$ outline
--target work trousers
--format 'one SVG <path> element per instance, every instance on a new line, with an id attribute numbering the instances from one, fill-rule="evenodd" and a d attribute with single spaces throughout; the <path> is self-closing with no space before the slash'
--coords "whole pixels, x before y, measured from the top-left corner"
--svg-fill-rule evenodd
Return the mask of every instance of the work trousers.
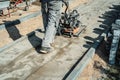
<path id="1" fill-rule="evenodd" d="M 51 45 L 49 44 L 53 43 L 54 39 L 57 29 L 59 22 L 59 20 L 61 16 L 62 1 L 63 0 L 53 0 L 46 2 L 42 2 L 41 6 L 42 14 L 43 21 L 45 33 L 42 43 L 42 47 L 51 47 Z"/>

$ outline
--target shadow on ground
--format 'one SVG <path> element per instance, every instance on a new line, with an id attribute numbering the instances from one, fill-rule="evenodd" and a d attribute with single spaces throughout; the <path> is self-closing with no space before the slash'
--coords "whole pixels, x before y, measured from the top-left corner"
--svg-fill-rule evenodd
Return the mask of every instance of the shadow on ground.
<path id="1" fill-rule="evenodd" d="M 120 70 L 120 66 L 113 66 L 112 64 L 112 66 L 108 64 L 106 65 L 108 66 L 103 65 L 103 63 L 101 61 L 97 60 L 95 60 L 94 63 L 93 67 L 99 71 L 102 75 L 105 75 L 103 76 L 98 80 L 119 80 L 120 78 L 120 72 L 119 74 Z M 104 53 L 106 53 L 105 46 L 105 42 L 104 40 L 98 49 L 97 48 L 96 54 L 100 55 L 98 56 L 101 57 L 105 62 L 109 62 L 108 61 L 109 56 L 106 54 Z"/>
<path id="2" fill-rule="evenodd" d="M 103 21 L 99 21 L 101 20 L 97 21 L 101 23 L 101 25 L 99 25 L 99 28 L 95 28 L 93 32 L 100 35 L 102 33 L 106 30 L 111 28 L 111 24 L 114 23 L 115 20 L 119 18 L 120 9 L 120 5 L 112 5 L 112 7 L 109 7 L 110 11 L 106 11 L 105 13 L 98 17 L 101 19 L 103 19 Z M 91 41 L 89 42 L 93 42 L 98 38 L 93 39 L 92 37 L 87 36 L 83 37 L 87 40 Z M 85 44 L 84 47 L 88 48 L 88 46 L 89 48 L 91 44 Z"/>
<path id="3" fill-rule="evenodd" d="M 15 25 L 20 24 L 20 21 L 18 20 L 14 20 L 16 21 L 2 21 L 6 23 L 3 24 L 5 24 L 5 28 L 7 31 L 9 35 L 9 37 L 13 39 L 13 40 L 17 40 L 17 39 L 21 38 L 22 35 L 21 35 L 19 31 Z"/>
<path id="4" fill-rule="evenodd" d="M 99 17 L 105 20 L 101 22 L 103 23 L 98 27 L 101 27 L 105 29 L 103 30 L 109 30 L 111 32 L 112 25 L 111 27 L 112 23 L 116 22 L 114 21 L 120 17 L 119 13 L 120 15 L 120 5 L 112 5 L 112 7 L 109 7 L 111 11 L 108 11 L 103 14 L 102 17 Z M 109 51 L 106 51 L 107 56 L 109 56 Z M 105 43 L 105 46 L 108 44 L 106 43 Z M 109 44 L 109 50 L 110 48 L 111 44 L 110 46 Z M 101 57 L 102 59 L 104 58 L 102 57 Z M 99 22 L 100 22 L 100 21 L 99 20 Z M 108 54 L 107 55 L 107 53 L 108 53 Z M 99 54 L 98 53 L 98 55 L 99 55 Z M 105 48 L 106 48 L 106 47 L 105 47 Z"/>
<path id="5" fill-rule="evenodd" d="M 99 28 L 95 28 L 93 32 L 100 35 L 102 33 L 107 30 L 109 30 L 111 32 L 112 23 L 114 23 L 116 19 L 120 19 L 120 5 L 112 5 L 112 7 L 109 7 L 110 11 L 106 11 L 105 13 L 98 17 L 101 19 L 103 19 L 103 21 L 97 21 L 102 23 L 101 24 L 100 26 L 99 24 Z M 115 65 L 115 66 L 107 64 L 107 68 L 103 66 L 101 61 L 94 61 L 94 68 L 99 70 L 101 73 L 101 74 L 105 74 L 106 76 L 101 77 L 101 79 L 99 80 L 119 80 L 120 78 L 120 72 L 119 74 L 120 70 L 120 66 Z M 108 63 L 109 55 L 109 51 L 106 50 L 106 41 L 103 41 L 99 48 L 97 49 L 96 54 L 103 60 L 107 63 Z M 98 38 L 94 39 L 88 36 L 87 36 L 83 38 L 90 40 L 90 41 L 94 41 Z M 111 46 L 110 44 L 109 47 Z M 99 36 L 98 37 L 99 39 Z"/>
<path id="6" fill-rule="evenodd" d="M 99 38 L 101 34 L 107 30 L 110 30 L 112 22 L 113 24 L 114 22 L 117 18 L 118 18 L 120 9 L 119 10 L 120 5 L 112 5 L 112 7 L 109 7 L 110 11 L 106 11 L 105 13 L 98 17 L 103 20 L 101 22 L 99 19 L 98 23 L 99 22 L 102 24 L 98 26 L 100 27 L 98 28 L 94 28 L 93 33 L 100 35 L 96 38 L 93 38 L 89 36 L 85 36 L 84 38 L 86 39 L 86 44 L 82 45 L 86 48 L 90 48 L 91 46 L 96 49 L 97 47 L 98 46 L 93 46 L 93 45 L 98 38 Z M 85 53 L 72 67 L 64 77 L 62 80 L 66 80 L 66 79 L 70 73 L 72 71 L 82 58 L 83 56 L 84 58 Z M 105 54 L 105 50 L 100 50 L 104 52 L 101 54 L 97 53 L 99 57 L 105 61 L 106 62 L 108 62 L 108 54 Z M 109 71 L 107 70 L 102 66 L 98 66 L 96 65 L 100 63 L 99 62 L 95 62 L 94 67 L 97 68 L 102 71 L 103 69 L 106 73 L 107 72 Z M 105 49 L 105 46 L 101 47 Z M 97 42 L 96 45 L 98 45 Z M 105 80 L 104 78 L 103 80 Z M 109 80 L 108 78 L 107 80 Z M 104 43 L 105 45 L 105 42 Z M 104 57 L 105 56 L 107 57 Z"/>
<path id="7" fill-rule="evenodd" d="M 104 14 L 102 14 L 101 16 L 99 16 L 100 19 L 103 19 L 101 21 L 100 20 L 98 22 L 100 22 L 101 24 L 99 25 L 99 28 L 94 28 L 93 32 L 96 34 L 101 35 L 103 32 L 105 32 L 106 30 L 109 30 L 110 31 L 111 30 L 111 24 L 114 23 L 116 19 L 118 19 L 119 18 L 119 13 L 120 13 L 120 5 L 112 5 L 112 7 L 109 7 L 110 10 L 105 12 Z M 83 46 L 87 48 L 91 47 L 95 40 L 97 40 L 99 38 L 99 36 L 97 38 L 93 38 L 89 36 L 85 36 L 84 38 L 89 41 L 89 43 L 87 41 L 86 44 Z M 102 56 L 101 58 L 103 58 Z M 90 42 L 92 42 L 90 43 Z M 106 44 L 106 43 L 105 43 Z M 99 55 L 99 54 L 98 55 Z M 107 54 L 108 55 L 108 54 Z M 106 60 L 105 61 L 106 61 Z"/>
<path id="8" fill-rule="evenodd" d="M 22 37 L 22 36 L 19 31 L 19 29 L 17 29 L 16 25 L 21 23 L 20 20 L 16 20 L 12 21 L 2 21 L 6 23 L 3 24 L 5 25 L 5 29 L 6 29 L 8 33 L 10 38 L 14 40 L 14 41 Z M 32 32 L 27 34 L 28 38 L 28 39 L 30 43 L 37 52 L 39 53 L 40 47 L 41 49 L 41 44 L 42 40 L 41 37 L 36 36 L 36 32 L 34 31 Z M 41 29 L 39 29 L 35 31 L 39 32 L 37 33 L 43 33 Z"/>

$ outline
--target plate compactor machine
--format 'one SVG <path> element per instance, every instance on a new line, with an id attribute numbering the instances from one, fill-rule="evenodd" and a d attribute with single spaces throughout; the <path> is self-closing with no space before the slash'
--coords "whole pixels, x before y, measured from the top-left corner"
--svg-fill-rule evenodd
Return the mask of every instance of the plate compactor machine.
<path id="1" fill-rule="evenodd" d="M 65 4 L 66 8 L 64 13 L 62 13 L 59 23 L 58 30 L 57 28 L 57 33 L 58 35 L 62 35 L 68 37 L 73 37 L 74 36 L 78 37 L 82 30 L 80 26 L 81 22 L 78 20 L 80 15 L 79 14 L 77 10 L 74 10 L 68 13 L 68 11 L 69 3 L 67 2 L 62 2 Z"/>

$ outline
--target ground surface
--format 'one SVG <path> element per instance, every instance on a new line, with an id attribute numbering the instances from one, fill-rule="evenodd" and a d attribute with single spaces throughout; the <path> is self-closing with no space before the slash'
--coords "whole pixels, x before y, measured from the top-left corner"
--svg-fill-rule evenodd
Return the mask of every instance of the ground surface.
<path id="1" fill-rule="evenodd" d="M 108 62 L 109 56 L 108 58 L 109 55 L 106 50 L 106 45 L 105 47 L 106 41 L 103 41 L 100 46 L 96 51 L 96 53 L 94 57 L 86 68 L 83 72 L 79 78 L 81 79 L 79 80 L 119 80 L 120 78 L 119 74 L 120 76 L 120 66 L 118 65 L 114 66 L 116 65 L 109 65 Z"/>
<path id="2" fill-rule="evenodd" d="M 80 15 L 81 15 L 80 20 L 83 24 L 87 26 L 86 30 L 85 32 L 81 34 L 79 38 L 67 39 L 62 37 L 58 37 L 55 41 L 56 45 L 55 46 L 56 49 L 60 49 L 50 60 L 51 61 L 47 61 L 48 60 L 49 60 L 48 54 L 46 57 L 45 56 L 42 58 L 47 58 L 46 59 L 46 64 L 42 65 L 45 62 L 41 62 L 41 67 L 37 67 L 37 70 L 36 70 L 25 79 L 30 80 L 61 80 L 63 77 L 69 70 L 72 66 L 79 58 L 91 45 L 98 36 L 102 32 L 109 26 L 110 26 L 113 21 L 114 23 L 114 18 L 116 18 L 116 16 L 113 18 L 107 18 L 102 15 L 106 14 L 105 15 L 110 15 L 114 16 L 113 13 L 110 13 L 109 12 L 113 10 L 109 8 L 112 7 L 114 7 L 114 5 L 120 5 L 120 1 L 118 0 L 78 0 L 74 0 L 74 1 L 72 5 L 71 3 L 70 10 L 74 7 L 79 11 Z M 104 80 L 107 76 L 106 73 L 102 72 L 104 71 L 103 69 L 107 70 L 109 68 L 106 62 L 108 58 L 107 57 L 104 59 L 103 57 L 108 55 L 103 55 L 107 53 L 104 50 L 103 52 L 103 48 L 99 48 L 101 49 L 98 49 L 94 57 L 94 58 L 83 72 L 78 79 L 79 80 L 99 80 L 103 79 L 100 77 L 104 77 Z M 14 30 L 18 32 L 17 36 L 19 38 L 15 38 L 16 39 L 20 38 L 18 36 L 26 35 L 28 33 L 40 27 L 42 27 L 42 21 L 41 16 L 38 16 L 38 17 L 31 19 L 20 24 L 16 26 L 11 30 L 15 31 Z M 14 41 L 14 40 L 15 39 L 9 35 L 14 35 L 6 30 L 2 30 L 1 29 L 0 34 L 4 34 L 2 35 L 0 35 L 0 47 L 1 47 Z M 31 13 L 35 11 L 39 11 L 40 10 L 39 6 L 33 6 L 30 11 L 26 12 L 25 13 L 24 11 L 22 16 L 18 16 L 19 12 L 16 16 L 11 16 L 11 18 L 2 18 L 0 21 L 3 22 L 3 20 L 8 21 L 10 21 L 18 18 Z M 30 53 L 28 50 L 28 53 L 32 55 L 32 53 L 38 53 L 33 50 L 32 49 Z M 42 56 L 41 54 L 40 57 L 38 56 L 37 58 L 41 58 Z M 77 7 L 75 6 L 79 4 L 81 4 Z M 25 62 L 23 61 L 23 63 L 27 63 Z M 8 71 L 10 73 L 8 69 L 6 72 Z M 35 55 L 34 54 L 33 59 Z M 107 13 L 108 11 L 108 14 L 105 13 Z M 19 61 L 21 60 L 16 60 Z M 62 39 L 62 43 L 61 41 Z"/>

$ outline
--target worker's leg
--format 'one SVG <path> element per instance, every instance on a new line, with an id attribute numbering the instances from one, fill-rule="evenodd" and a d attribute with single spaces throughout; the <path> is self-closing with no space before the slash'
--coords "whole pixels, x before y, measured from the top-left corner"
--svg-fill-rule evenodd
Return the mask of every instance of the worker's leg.
<path id="1" fill-rule="evenodd" d="M 55 42 L 54 41 L 55 36 L 58 28 L 60 17 L 61 19 L 61 11 L 58 11 L 57 14 L 56 18 L 57 18 L 55 23 L 55 27 L 56 31 L 55 29 L 54 31 L 51 43 Z"/>
<path id="2" fill-rule="evenodd" d="M 60 11 L 62 7 L 62 1 L 50 1 L 48 4 L 48 23 L 46 29 L 46 31 L 42 44 L 43 47 L 52 47 L 50 45 L 53 41 L 54 36 L 55 38 L 56 31 L 56 29 L 57 31 L 56 26 L 58 26 L 58 24 L 60 17 L 61 13 L 60 12 L 62 11 Z"/>
<path id="3" fill-rule="evenodd" d="M 47 2 L 42 2 L 41 7 L 41 9 L 43 21 L 44 30 L 46 31 L 47 24 L 48 20 L 48 13 L 47 4 L 48 6 Z"/>

